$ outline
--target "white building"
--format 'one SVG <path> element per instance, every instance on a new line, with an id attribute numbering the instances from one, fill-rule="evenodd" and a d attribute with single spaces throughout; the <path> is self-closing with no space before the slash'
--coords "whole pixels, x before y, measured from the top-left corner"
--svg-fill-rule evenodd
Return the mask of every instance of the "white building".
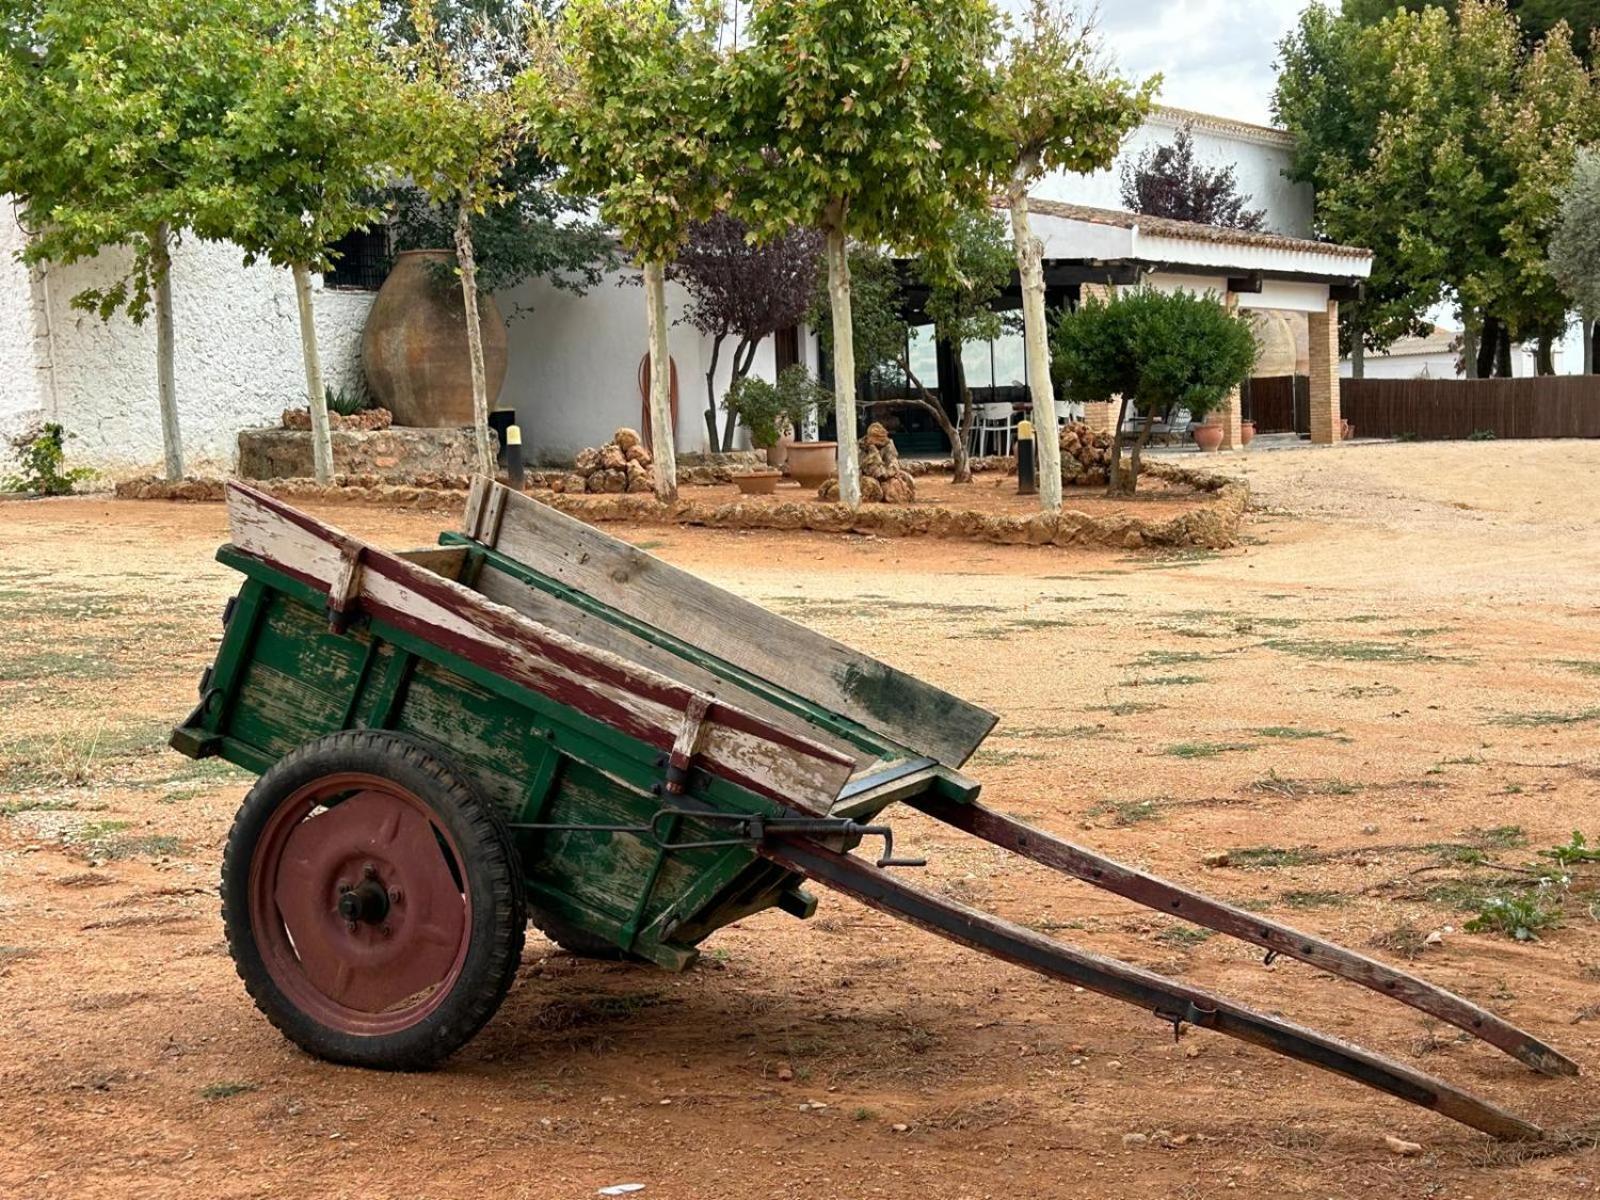
<path id="1" fill-rule="evenodd" d="M 152 326 L 136 327 L 120 316 L 108 323 L 70 306 L 72 295 L 116 275 L 120 255 L 30 273 L 15 261 L 25 236 L 9 204 L 0 209 L 0 436 L 40 419 L 60 421 L 73 435 L 72 456 L 116 478 L 156 469 L 161 458 Z M 246 270 L 232 247 L 186 240 L 175 249 L 173 278 L 180 422 L 188 466 L 193 473 L 230 469 L 239 429 L 275 423 L 284 407 L 303 403 L 303 372 L 290 274 L 261 264 Z M 646 350 L 643 293 L 612 278 L 578 298 L 537 280 L 496 298 L 509 319 L 509 370 L 498 405 L 515 409 L 532 455 L 554 461 L 641 417 L 638 365 Z M 1270 230 L 1304 238 L 1311 225 L 1311 191 L 1283 179 L 1290 143 L 1279 130 L 1164 108 L 1128 139 L 1117 167 L 1089 176 L 1055 176 L 1040 183 L 1035 198 L 1083 206 L 1085 221 L 1056 222 L 1049 256 L 1092 262 L 1098 242 L 1111 237 L 1126 263 L 1142 263 L 1145 272 L 1164 268 L 1137 246 L 1180 248 L 1177 278 L 1227 283 L 1229 271 L 1284 286 L 1276 253 L 1199 235 L 1163 240 L 1142 235 L 1136 223 L 1111 224 L 1120 208 L 1120 166 L 1189 123 L 1202 161 L 1235 164 L 1241 190 L 1266 211 Z M 359 336 L 374 293 L 323 287 L 319 280 L 316 302 L 324 370 L 336 389 L 359 377 Z M 675 322 L 670 339 L 680 386 L 678 441 L 683 450 L 704 448 L 708 339 Z M 1327 296 L 1327 285 L 1301 279 L 1293 311 L 1317 309 Z M 787 354 L 817 369 L 817 341 L 804 330 L 788 341 Z M 771 379 L 780 355 L 770 340 L 758 349 L 753 371 Z M 682 289 L 668 286 L 669 316 L 676 321 L 685 307 Z M 1316 246 L 1283 244 L 1276 252 L 1317 257 Z"/>
<path id="2" fill-rule="evenodd" d="M 1465 377 L 1460 357 L 1463 331 L 1435 324 L 1424 336 L 1398 338 L 1383 354 L 1366 353 L 1363 363 L 1364 379 L 1449 379 Z M 1536 349 L 1525 344 L 1512 347 L 1511 361 L 1513 377 L 1530 377 L 1536 374 Z M 1565 343 L 1558 343 L 1551 352 L 1555 374 L 1572 373 L 1564 370 L 1564 362 L 1572 360 Z M 1341 362 L 1341 375 L 1347 379 L 1353 376 L 1353 365 L 1347 356 Z"/>

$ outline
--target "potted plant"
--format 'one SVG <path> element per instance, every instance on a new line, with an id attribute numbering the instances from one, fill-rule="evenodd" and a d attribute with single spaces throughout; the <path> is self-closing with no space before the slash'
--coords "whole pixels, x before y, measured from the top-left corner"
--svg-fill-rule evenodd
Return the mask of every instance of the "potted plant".
<path id="1" fill-rule="evenodd" d="M 794 432 L 803 426 L 807 413 L 814 410 L 819 420 L 833 410 L 833 395 L 816 383 L 802 367 L 794 364 L 779 374 L 776 384 L 752 376 L 742 379 L 724 396 L 723 405 L 748 429 L 753 445 L 766 451 L 769 467 L 778 467 L 786 457 L 789 473 L 804 486 L 818 486 L 833 474 L 835 442 L 794 442 Z"/>
<path id="2" fill-rule="evenodd" d="M 1193 437 L 1198 448 L 1203 452 L 1215 452 L 1219 450 L 1225 431 L 1214 412 L 1207 414 L 1203 422 L 1192 427 Z"/>
<path id="3" fill-rule="evenodd" d="M 1246 446 L 1251 443 L 1256 434 L 1256 426 L 1253 419 L 1241 419 L 1241 444 Z"/>

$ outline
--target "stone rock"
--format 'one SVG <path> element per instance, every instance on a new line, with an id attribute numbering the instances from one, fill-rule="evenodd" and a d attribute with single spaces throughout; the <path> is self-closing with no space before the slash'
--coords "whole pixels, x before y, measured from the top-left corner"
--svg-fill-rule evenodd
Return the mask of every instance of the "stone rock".
<path id="1" fill-rule="evenodd" d="M 599 468 L 601 453 L 598 448 L 586 448 L 578 451 L 574 459 L 574 468 L 576 472 L 586 475 Z"/>
<path id="2" fill-rule="evenodd" d="M 1384 1144 L 1391 1153 L 1401 1157 L 1412 1157 L 1419 1156 L 1423 1151 L 1422 1145 L 1391 1135 L 1385 1135 Z"/>
<path id="3" fill-rule="evenodd" d="M 876 478 L 864 475 L 860 481 L 861 495 L 862 502 L 882 502 L 885 498 L 882 483 Z"/>
<path id="4" fill-rule="evenodd" d="M 591 476 L 590 485 L 591 489 L 603 493 L 622 493 L 626 491 L 628 481 L 627 472 L 620 468 L 607 468 L 596 473 L 599 480 L 599 487 L 594 486 L 595 477 Z"/>
<path id="5" fill-rule="evenodd" d="M 600 449 L 600 467 L 605 470 L 624 470 L 627 465 L 627 460 L 623 451 L 614 444 L 608 444 Z"/>
<path id="6" fill-rule="evenodd" d="M 1230 855 L 1226 852 L 1213 852 L 1203 855 L 1202 860 L 1203 865 L 1213 868 L 1226 867 L 1230 865 Z"/>
<path id="7" fill-rule="evenodd" d="M 562 476 L 560 481 L 563 485 L 561 490 L 567 493 L 582 495 L 587 489 L 587 479 L 585 475 L 574 472 Z"/>
<path id="8" fill-rule="evenodd" d="M 653 459 L 649 451 L 640 443 L 624 449 L 625 458 L 631 463 L 636 463 L 647 468 L 653 465 Z"/>
<path id="9" fill-rule="evenodd" d="M 1135 1132 L 1125 1133 L 1122 1137 L 1122 1145 L 1126 1148 L 1136 1148 L 1145 1146 L 1149 1140 L 1145 1134 Z"/>
<path id="10" fill-rule="evenodd" d="M 613 444 L 625 455 L 635 448 L 642 448 L 640 435 L 633 429 L 625 427 L 620 427 L 613 434 Z"/>
<path id="11" fill-rule="evenodd" d="M 915 483 L 909 476 L 895 476 L 883 482 L 882 487 L 882 498 L 886 503 L 895 504 L 906 504 L 915 501 Z"/>

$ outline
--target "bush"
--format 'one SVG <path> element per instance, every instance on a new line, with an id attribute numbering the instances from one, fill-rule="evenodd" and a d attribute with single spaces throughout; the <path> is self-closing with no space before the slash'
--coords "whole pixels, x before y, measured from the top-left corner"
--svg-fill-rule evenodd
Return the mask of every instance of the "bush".
<path id="1" fill-rule="evenodd" d="M 730 412 L 750 431 L 752 443 L 759 448 L 768 448 L 775 445 L 784 432 L 799 428 L 809 410 L 815 408 L 818 420 L 823 420 L 833 410 L 833 394 L 811 378 L 803 366 L 792 365 L 779 374 L 776 384 L 748 376 L 738 381 L 723 397 L 723 407 Z"/>
<path id="2" fill-rule="evenodd" d="M 374 407 L 373 401 L 364 388 L 358 386 L 349 388 L 341 387 L 336 391 L 329 385 L 325 387 L 325 397 L 328 410 L 341 416 L 347 417 Z"/>
<path id="3" fill-rule="evenodd" d="M 53 422 L 34 425 L 8 440 L 20 466 L 20 474 L 0 479 L 0 490 L 55 496 L 70 494 L 77 484 L 93 477 L 96 472 L 87 468 L 63 469 L 65 460 L 64 442 L 77 436 L 66 433 L 62 425 Z"/>
<path id="4" fill-rule="evenodd" d="M 1557 906 L 1546 903 L 1542 896 L 1535 894 L 1516 896 L 1491 896 L 1484 901 L 1478 915 L 1465 923 L 1464 928 L 1469 932 L 1499 932 L 1519 941 L 1538 941 L 1537 931 L 1558 925 L 1560 921 L 1560 911 Z"/>
<path id="5" fill-rule="evenodd" d="M 1478 429 L 1473 431 L 1467 436 L 1466 440 L 1476 442 L 1497 440 L 1497 434 L 1491 429 Z"/>

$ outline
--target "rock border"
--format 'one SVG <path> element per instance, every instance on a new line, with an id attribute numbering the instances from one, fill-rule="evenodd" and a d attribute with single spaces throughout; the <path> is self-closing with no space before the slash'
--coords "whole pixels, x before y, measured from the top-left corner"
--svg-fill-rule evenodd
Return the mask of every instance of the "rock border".
<path id="1" fill-rule="evenodd" d="M 1124 514 L 1098 517 L 1066 508 L 1058 514 L 1000 515 L 925 505 L 872 505 L 852 512 L 845 505 L 808 500 L 768 504 L 737 500 L 715 505 L 686 499 L 667 506 L 646 495 L 531 493 L 535 499 L 588 522 L 625 521 L 642 524 L 677 524 L 712 528 L 866 534 L 887 537 L 927 536 L 1002 544 L 1227 549 L 1237 544 L 1238 528 L 1250 496 L 1246 481 L 1162 463 L 1145 464 L 1145 475 L 1188 486 L 1211 498 L 1199 508 L 1159 521 Z M 464 501 L 464 486 L 417 487 L 375 483 L 368 476 L 335 476 L 335 486 L 322 486 L 309 479 L 252 481 L 252 485 L 288 501 L 379 504 L 422 511 L 458 512 Z M 115 489 L 119 499 L 219 502 L 225 497 L 222 479 L 187 479 L 173 484 L 152 478 L 120 482 Z"/>

